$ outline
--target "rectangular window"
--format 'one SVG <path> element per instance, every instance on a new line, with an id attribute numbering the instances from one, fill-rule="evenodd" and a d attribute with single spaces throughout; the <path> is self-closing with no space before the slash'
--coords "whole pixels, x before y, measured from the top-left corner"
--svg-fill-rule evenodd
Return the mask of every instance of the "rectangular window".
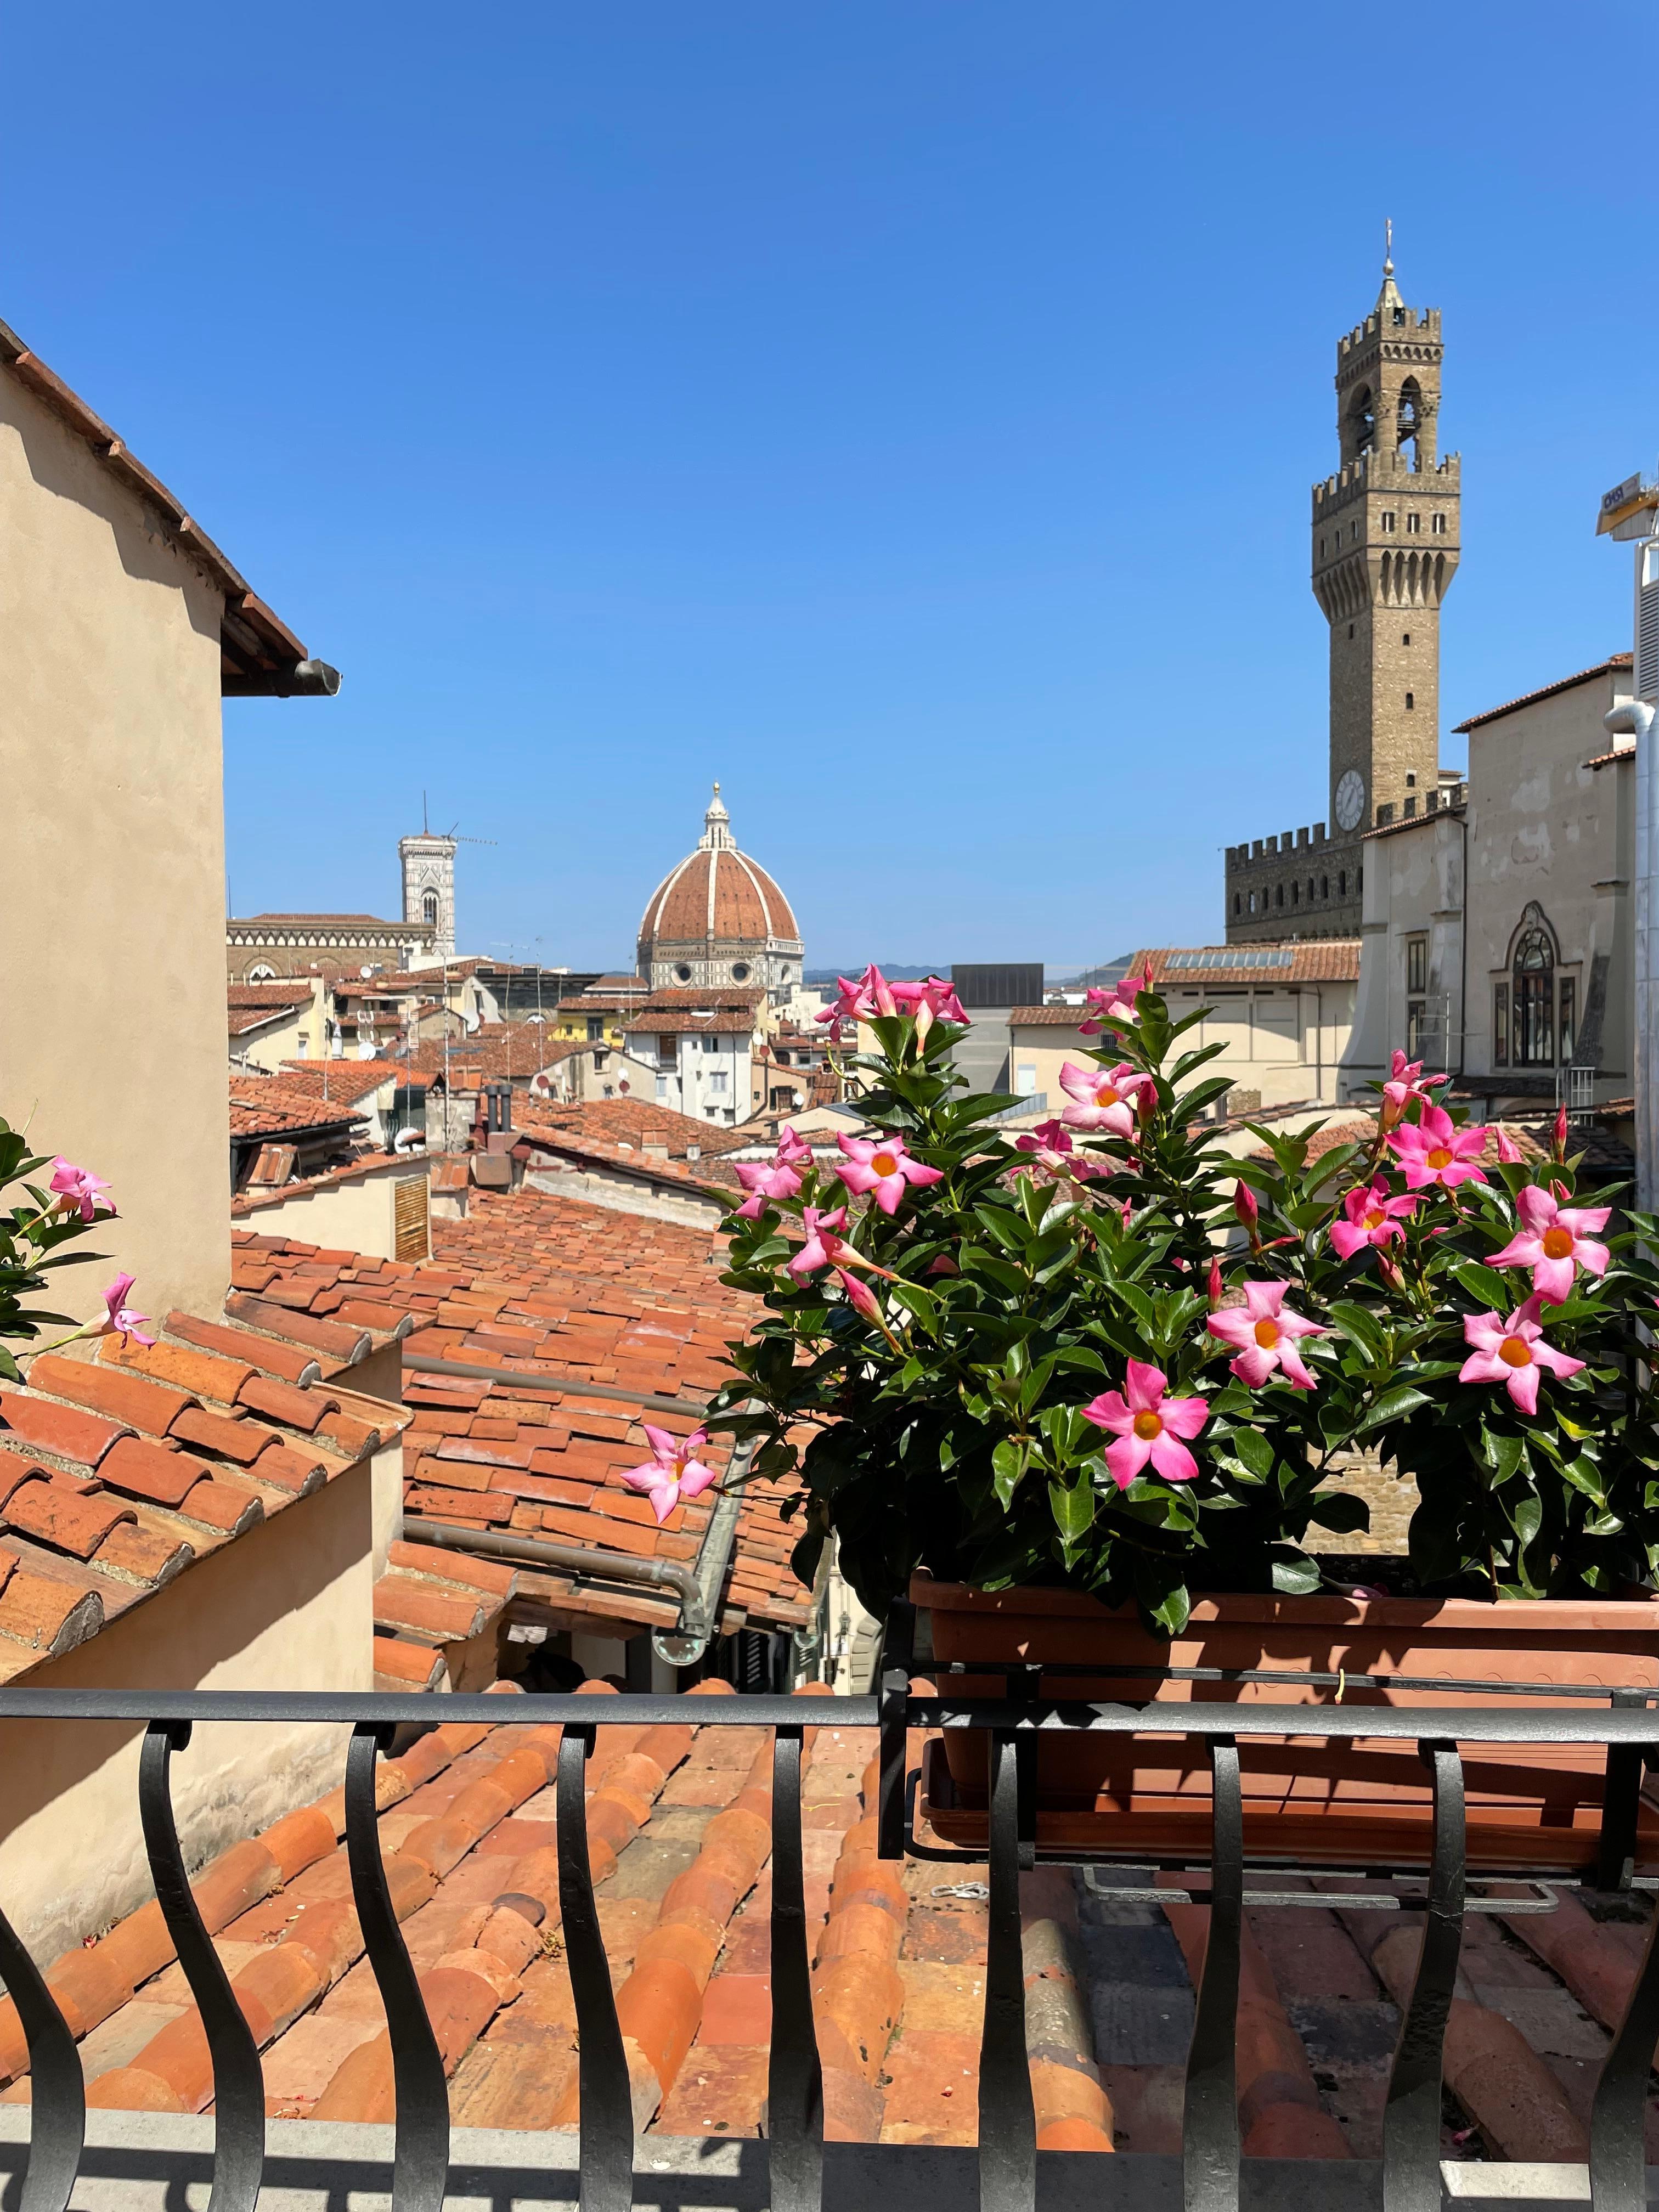
<path id="1" fill-rule="evenodd" d="M 1564 1066 L 1571 1064 L 1576 1043 L 1576 977 L 1562 975 L 1558 985 L 1559 1045 L 1559 1063 Z"/>
<path id="2" fill-rule="evenodd" d="M 717 1036 L 705 1035 L 701 1041 L 703 1053 L 717 1053 L 720 1049 L 720 1042 Z"/>
<path id="3" fill-rule="evenodd" d="M 1016 1066 L 1014 1088 L 1016 1095 L 1021 1097 L 1033 1097 L 1037 1088 L 1036 1063 L 1018 1063 Z"/>
<path id="4" fill-rule="evenodd" d="M 1516 1064 L 1524 1066 L 1553 1066 L 1555 1045 L 1553 998 L 1553 970 L 1545 969 L 1518 974 L 1515 980 L 1514 1042 Z"/>
<path id="5" fill-rule="evenodd" d="M 1425 1024 L 1425 1000 L 1413 1000 L 1407 1002 L 1405 1050 L 1409 1060 L 1419 1060 L 1423 1055 L 1423 1036 Z"/>
<path id="6" fill-rule="evenodd" d="M 655 1096 L 659 1101 L 665 1101 L 669 1094 L 669 1079 L 665 1074 L 659 1073 L 655 1079 Z"/>
<path id="7" fill-rule="evenodd" d="M 1392 533 L 1395 531 L 1396 517 L 1394 511 L 1382 511 L 1380 519 L 1382 530 L 1386 533 Z"/>
<path id="8" fill-rule="evenodd" d="M 677 1059 L 677 1038 L 672 1035 L 659 1035 L 658 1040 L 659 1060 L 672 1063 Z"/>
<path id="9" fill-rule="evenodd" d="M 597 1042 L 603 1039 L 605 1033 L 605 1024 L 602 1018 L 591 1016 L 586 1018 L 586 1035 L 588 1042 Z"/>
<path id="10" fill-rule="evenodd" d="M 1406 525 L 1407 534 L 1420 534 L 1420 515 L 1413 512 L 1407 514 Z"/>
<path id="11" fill-rule="evenodd" d="M 1427 938 L 1419 934 L 1406 940 L 1406 988 L 1408 994 L 1419 994 L 1426 991 L 1426 963 Z"/>
<path id="12" fill-rule="evenodd" d="M 1446 534 L 1446 518 L 1443 514 L 1436 512 L 1431 519 L 1431 534 Z"/>
<path id="13" fill-rule="evenodd" d="M 1495 985 L 1493 994 L 1493 1060 L 1496 1066 L 1505 1066 L 1509 1064 L 1510 1050 L 1509 1015 L 1509 988 L 1507 983 L 1501 982 Z"/>
<path id="14" fill-rule="evenodd" d="M 708 1089 L 712 1094 L 725 1094 L 729 1088 L 729 1076 L 727 1071 L 720 1068 L 709 1072 L 708 1081 Z"/>

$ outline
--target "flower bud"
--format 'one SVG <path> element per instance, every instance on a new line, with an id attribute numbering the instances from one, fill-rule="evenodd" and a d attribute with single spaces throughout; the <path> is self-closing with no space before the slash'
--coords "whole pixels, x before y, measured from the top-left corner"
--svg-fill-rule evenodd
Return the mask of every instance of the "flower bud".
<path id="1" fill-rule="evenodd" d="M 1220 1310 L 1223 1295 L 1223 1289 L 1221 1268 L 1218 1256 L 1212 1256 L 1209 1266 L 1206 1287 L 1209 1309 L 1212 1312 Z"/>
<path id="2" fill-rule="evenodd" d="M 1234 1211 L 1238 1220 L 1254 1239 L 1256 1236 L 1259 1211 L 1257 1202 L 1248 1185 L 1240 1180 L 1236 1185 L 1233 1201 Z"/>
<path id="3" fill-rule="evenodd" d="M 1552 1152 L 1553 1159 L 1559 1164 L 1565 1163 L 1568 1127 L 1567 1111 L 1565 1103 L 1559 1108 L 1553 1126 Z"/>

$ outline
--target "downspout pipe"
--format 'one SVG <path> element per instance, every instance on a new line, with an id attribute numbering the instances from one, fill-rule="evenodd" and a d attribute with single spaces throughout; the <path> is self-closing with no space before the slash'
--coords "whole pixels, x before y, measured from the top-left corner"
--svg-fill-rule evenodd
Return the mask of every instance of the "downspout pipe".
<path id="1" fill-rule="evenodd" d="M 1632 736 L 1635 741 L 1637 793 L 1635 836 L 1634 992 L 1636 1025 L 1635 1084 L 1637 1155 L 1637 1203 L 1639 1211 L 1652 1212 L 1659 1186 L 1659 1091 L 1655 1060 L 1659 1042 L 1659 912 L 1656 908 L 1656 890 L 1659 888 L 1659 823 L 1653 763 L 1655 706 L 1634 698 L 1619 702 L 1602 718 L 1609 736 Z"/>
<path id="2" fill-rule="evenodd" d="M 753 1441 L 744 1441 L 733 1454 L 726 1481 L 734 1486 L 719 1494 L 694 1564 L 635 1557 L 510 1533 L 478 1529 L 417 1517 L 404 1520 L 402 1540 L 520 1564 L 672 1590 L 679 1598 L 680 1617 L 675 1630 L 653 1632 L 653 1649 L 665 1662 L 682 1669 L 700 1662 L 715 1630 L 742 1505 L 741 1485 L 753 1455 Z"/>

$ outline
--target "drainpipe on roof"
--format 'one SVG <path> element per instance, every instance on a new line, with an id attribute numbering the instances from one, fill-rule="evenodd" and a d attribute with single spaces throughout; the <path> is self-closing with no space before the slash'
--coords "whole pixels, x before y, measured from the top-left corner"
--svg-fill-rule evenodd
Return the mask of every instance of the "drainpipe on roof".
<path id="1" fill-rule="evenodd" d="M 403 1540 L 536 1566 L 586 1574 L 597 1579 L 632 1582 L 673 1590 L 680 1600 L 680 1617 L 677 1630 L 652 1632 L 653 1648 L 659 1658 L 679 1669 L 700 1662 L 715 1630 L 742 1505 L 741 1486 L 720 1493 L 693 1565 L 669 1560 L 653 1560 L 513 1534 L 473 1528 L 420 1518 L 404 1521 Z M 740 1485 L 754 1453 L 751 1439 L 735 1449 L 728 1473 Z"/>
<path id="2" fill-rule="evenodd" d="M 1655 706 L 1639 698 L 1620 701 L 1602 718 L 1609 736 L 1631 734 L 1635 741 L 1637 783 L 1634 921 L 1636 1042 L 1635 1078 L 1638 1208 L 1646 1212 L 1653 1210 L 1659 1166 L 1659 1071 L 1654 1064 L 1659 1048 L 1659 947 L 1653 942 L 1659 919 L 1656 912 L 1656 889 L 1659 887 L 1659 807 L 1656 807 L 1653 768 Z"/>

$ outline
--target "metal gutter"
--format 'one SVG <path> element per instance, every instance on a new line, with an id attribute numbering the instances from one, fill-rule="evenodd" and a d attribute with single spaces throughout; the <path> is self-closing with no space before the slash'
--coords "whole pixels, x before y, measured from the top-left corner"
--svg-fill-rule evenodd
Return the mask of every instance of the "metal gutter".
<path id="1" fill-rule="evenodd" d="M 512 1385 L 515 1390 L 564 1395 L 576 1394 L 599 1397 L 658 1411 L 702 1414 L 707 1408 L 698 1401 L 668 1397 L 561 1375 L 556 1370 L 554 1376 L 525 1375 L 516 1370 L 441 1358 L 404 1350 L 402 1362 L 405 1370 Z"/>
<path id="2" fill-rule="evenodd" d="M 594 1579 L 634 1583 L 673 1591 L 679 1598 L 680 1615 L 678 1629 L 652 1631 L 653 1650 L 666 1663 L 683 1669 L 698 1662 L 716 1628 L 742 1506 L 740 1489 L 723 1489 L 718 1497 L 694 1563 L 647 1559 L 529 1536 L 477 1529 L 417 1517 L 404 1520 L 403 1540 L 587 1576 Z M 747 1473 L 754 1448 L 751 1442 L 740 1445 L 732 1455 L 726 1479 L 740 1482 Z"/>

